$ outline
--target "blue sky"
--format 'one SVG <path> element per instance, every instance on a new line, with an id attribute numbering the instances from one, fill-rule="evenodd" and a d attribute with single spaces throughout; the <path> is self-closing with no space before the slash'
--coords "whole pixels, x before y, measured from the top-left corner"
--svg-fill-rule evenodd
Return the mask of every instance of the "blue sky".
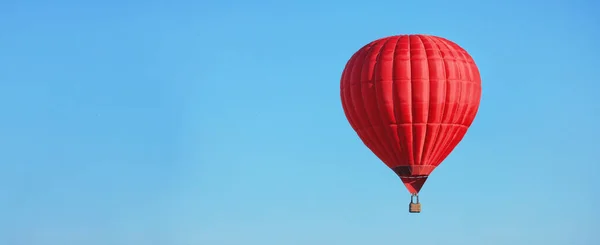
<path id="1" fill-rule="evenodd" d="M 600 29 L 599 4 L 591 0 L 509 1 L 316 1 L 152 1 L 18 1 L 1 1 L 0 7 L 0 245 L 99 245 L 112 244 L 203 245 L 410 244 L 433 245 L 503 244 L 586 245 L 599 244 L 600 211 L 598 143 L 599 131 Z M 407 214 L 409 195 L 395 174 L 384 166 L 361 142 L 344 118 L 339 95 L 339 77 L 347 59 L 364 44 L 381 37 L 409 33 L 433 34 L 450 39 L 469 51 L 479 66 L 484 86 L 480 111 L 465 139 L 433 174 L 421 192 L 423 214 Z"/>

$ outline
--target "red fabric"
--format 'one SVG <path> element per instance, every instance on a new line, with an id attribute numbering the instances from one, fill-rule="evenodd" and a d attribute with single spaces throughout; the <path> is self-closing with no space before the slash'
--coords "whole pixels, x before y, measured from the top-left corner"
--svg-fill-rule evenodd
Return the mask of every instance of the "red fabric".
<path id="1" fill-rule="evenodd" d="M 341 84 L 341 96 L 344 112 L 349 122 L 360 138 L 368 148 L 399 175 L 411 193 L 418 193 L 427 178 L 413 178 L 418 177 L 427 177 L 450 153 L 463 138 L 478 111 L 481 94 L 481 83 L 479 71 L 470 55 L 456 44 L 444 38 L 426 35 L 399 35 L 376 40 L 364 46 L 351 57 L 342 73 Z"/>
<path id="2" fill-rule="evenodd" d="M 420 190 L 426 181 L 428 177 L 429 176 L 419 176 L 415 177 L 400 177 L 403 183 L 407 189 L 410 193 L 417 194 Z"/>

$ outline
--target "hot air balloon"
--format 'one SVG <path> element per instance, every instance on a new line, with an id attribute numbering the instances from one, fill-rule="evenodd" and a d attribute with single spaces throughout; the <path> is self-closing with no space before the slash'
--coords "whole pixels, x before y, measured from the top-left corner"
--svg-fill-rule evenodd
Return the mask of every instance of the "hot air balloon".
<path id="1" fill-rule="evenodd" d="M 474 119 L 479 108 L 481 93 L 481 81 L 479 71 L 472 57 L 462 48 L 453 42 L 441 37 L 429 35 L 396 35 L 375 40 L 362 47 L 349 59 L 342 73 L 340 92 L 343 109 L 347 119 L 362 141 L 377 157 L 397 174 L 411 195 L 409 213 L 421 213 L 421 206 L 418 199 L 419 192 L 429 176 L 453 150 L 463 138 Z"/>

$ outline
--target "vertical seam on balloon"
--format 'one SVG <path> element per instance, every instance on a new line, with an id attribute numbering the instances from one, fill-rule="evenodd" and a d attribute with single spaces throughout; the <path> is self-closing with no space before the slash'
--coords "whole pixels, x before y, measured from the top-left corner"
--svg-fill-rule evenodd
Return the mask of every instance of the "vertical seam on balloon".
<path id="1" fill-rule="evenodd" d="M 470 66 L 472 67 L 474 74 L 473 74 L 475 79 L 474 81 L 475 91 L 477 96 L 474 100 L 475 105 L 473 109 L 473 114 L 468 126 L 472 126 L 471 125 L 475 119 L 480 106 L 481 99 L 482 93 L 482 82 L 479 69 L 476 65 L 475 60 L 471 57 L 472 64 L 471 62 Z"/>
<path id="2" fill-rule="evenodd" d="M 450 121 L 448 123 L 453 126 L 448 127 L 440 144 L 437 159 L 436 161 L 440 163 L 448 156 L 447 149 L 453 140 L 454 136 L 456 133 L 456 126 L 452 123 L 453 115 L 455 115 L 458 108 L 458 104 L 454 107 L 454 111 L 451 111 L 448 117 Z M 447 43 L 445 39 L 440 39 L 440 42 L 444 44 L 451 56 L 453 67 L 451 69 L 458 73 L 458 69 L 456 57 L 456 54 L 450 44 Z M 452 80 L 448 78 L 448 86 L 452 86 L 456 85 L 456 79 Z M 457 74 L 459 80 L 460 78 L 460 74 Z M 457 92 L 456 87 L 454 92 Z M 458 102 L 461 99 L 457 99 Z"/>
<path id="3" fill-rule="evenodd" d="M 410 123 L 414 123 L 414 102 L 413 100 L 414 96 L 412 95 L 413 91 L 412 72 L 412 56 L 411 35 L 408 35 L 408 55 L 409 63 L 408 61 L 409 68 L 407 72 L 409 74 L 410 88 L 410 93 L 406 93 L 411 97 L 410 102 L 411 104 L 408 106 L 409 110 L 409 115 Z M 410 143 L 410 147 L 406 147 L 409 149 L 410 155 L 412 159 L 407 159 L 409 160 L 408 164 L 413 166 L 415 162 L 414 145 L 415 138 L 413 129 L 412 125 L 409 127 L 411 132 L 412 140 Z"/>
<path id="4" fill-rule="evenodd" d="M 447 40 L 441 40 L 447 44 L 453 54 L 455 61 L 454 63 L 457 71 L 459 72 L 458 76 L 457 84 L 460 90 L 459 92 L 457 88 L 458 97 L 457 101 L 458 105 L 456 106 L 452 115 L 457 116 L 459 111 L 462 100 L 464 96 L 463 95 L 464 92 L 461 83 L 464 83 L 463 65 L 459 65 L 457 52 L 456 48 L 452 44 L 452 43 Z M 441 156 L 447 157 L 458 144 L 453 143 L 459 138 L 459 132 L 463 129 L 454 125 L 448 138 Z M 456 124 L 459 122 L 450 122 Z M 440 162 L 444 160 L 442 159 Z M 453 119 L 456 120 L 456 118 Z"/>
<path id="5" fill-rule="evenodd" d="M 448 92 L 448 76 L 447 67 L 448 65 L 442 52 L 442 48 L 440 46 L 438 37 L 432 37 L 431 39 L 433 43 L 436 47 L 440 53 L 440 58 L 443 65 L 442 67 L 443 75 L 443 81 L 437 81 L 444 84 L 443 88 L 444 88 L 443 98 L 440 99 L 441 103 L 441 108 L 439 112 L 440 123 L 443 123 L 444 116 L 446 111 L 447 107 L 445 102 L 448 96 L 447 94 Z M 439 137 L 444 135 L 441 131 L 445 131 L 446 127 L 439 125 L 435 136 L 434 137 L 434 141 L 432 148 L 432 152 L 429 157 L 429 163 L 436 166 L 440 163 L 436 162 L 437 154 L 439 154 L 439 150 L 441 142 L 443 138 Z"/>
<path id="6" fill-rule="evenodd" d="M 398 129 L 398 119 L 396 114 L 397 108 L 396 109 L 395 90 L 395 61 L 396 49 L 401 39 L 401 35 L 395 36 L 395 41 L 392 47 L 391 62 L 391 84 L 392 90 L 390 91 L 392 100 L 392 115 L 394 119 L 395 129 L 395 134 L 390 134 L 393 141 L 394 145 L 398 145 L 392 149 L 396 155 L 396 159 L 394 163 L 397 165 L 402 162 L 402 152 L 403 152 L 401 144 L 401 140 L 398 134 L 399 130 Z M 389 129 L 393 132 L 391 128 Z"/>
<path id="7" fill-rule="evenodd" d="M 461 52 L 464 59 L 467 64 L 467 68 L 469 76 L 468 82 L 469 84 L 467 96 L 468 100 L 467 101 L 468 105 L 465 111 L 461 124 L 469 127 L 471 123 L 474 118 L 475 112 L 475 108 L 473 108 L 474 100 L 473 95 L 476 91 L 476 81 L 480 78 L 476 78 L 473 63 L 474 65 L 474 61 L 470 55 L 465 50 L 461 48 Z M 466 123 L 467 119 L 471 122 Z"/>
<path id="8" fill-rule="evenodd" d="M 348 112 L 346 108 L 348 105 L 348 98 L 347 100 L 349 87 L 347 84 L 347 80 L 350 73 L 351 74 L 353 66 L 355 61 L 355 57 L 357 53 L 355 53 L 350 59 L 347 63 L 342 73 L 340 84 L 340 94 L 342 101 L 342 107 L 347 118 L 352 128 L 356 131 L 358 128 L 356 124 L 356 123 L 352 117 L 352 113 Z M 354 106 L 349 106 L 348 110 L 352 108 Z"/>
<path id="9" fill-rule="evenodd" d="M 362 49 L 354 54 L 348 63 L 348 68 L 345 80 L 345 86 L 344 84 L 346 104 L 349 110 L 348 117 L 349 121 L 354 124 L 356 130 L 360 130 L 361 126 L 362 126 L 359 119 L 356 119 L 354 115 L 358 113 L 357 110 L 352 93 L 353 91 L 353 85 L 352 83 L 354 79 L 355 68 L 356 64 L 356 60 L 362 51 Z M 359 136 L 360 138 L 360 133 Z"/>
<path id="10" fill-rule="evenodd" d="M 382 110 L 381 100 L 385 97 L 378 92 L 386 92 L 384 91 L 378 91 L 378 87 L 382 81 L 381 81 L 380 77 L 375 76 L 379 73 L 378 67 L 379 69 L 381 65 L 382 53 L 386 48 L 393 37 L 385 39 L 385 40 L 378 51 L 376 59 L 375 58 L 373 77 L 370 78 L 375 87 L 374 92 L 374 98 L 377 108 L 376 112 L 379 119 L 381 120 L 382 124 L 381 126 L 384 131 L 384 137 L 387 141 L 386 143 L 384 139 L 387 151 L 388 149 L 391 157 L 393 158 L 387 159 L 389 163 L 393 165 L 392 163 L 397 162 L 399 158 L 397 153 L 391 143 L 394 143 L 393 139 L 392 139 L 389 127 L 390 125 L 384 119 L 384 110 Z"/>
<path id="11" fill-rule="evenodd" d="M 396 103 L 396 98 L 398 92 L 396 86 L 396 67 L 397 63 L 395 58 L 398 47 L 398 45 L 402 39 L 403 36 L 398 36 L 392 54 L 392 71 L 391 75 L 392 79 L 392 95 L 393 107 L 394 117 L 396 125 L 396 141 L 398 145 L 398 150 L 400 152 L 397 164 L 401 165 L 405 159 L 403 159 L 402 154 L 407 152 L 404 146 L 403 148 L 402 142 L 401 131 L 399 121 L 400 123 L 400 118 L 398 115 L 399 109 Z"/>
<path id="12" fill-rule="evenodd" d="M 436 165 L 439 165 L 444 159 L 444 147 L 449 139 L 449 131 L 453 130 L 454 125 L 448 125 L 447 127 L 443 127 L 442 130 L 443 131 L 438 134 L 442 137 L 438 139 L 435 153 L 432 158 Z M 447 57 L 443 57 L 444 64 L 445 70 L 445 88 L 444 109 L 442 113 L 442 117 L 441 122 L 445 124 L 445 116 L 449 111 L 449 103 L 445 102 L 452 96 L 448 93 L 450 92 L 451 80 L 448 71 L 457 67 L 450 67 L 450 64 L 446 61 Z M 450 47 L 444 42 L 442 38 L 437 38 L 436 41 L 438 45 L 443 45 L 446 49 L 447 55 L 452 57 L 448 59 L 452 59 L 454 55 L 450 49 Z"/>
<path id="13" fill-rule="evenodd" d="M 425 133 L 425 137 L 428 143 L 426 143 L 427 147 L 423 146 L 423 155 L 421 161 L 426 163 L 426 165 L 432 165 L 431 160 L 431 156 L 433 152 L 436 136 L 438 135 L 441 126 L 439 125 L 431 124 L 438 130 L 434 130 L 433 135 L 429 128 L 431 116 L 432 91 L 433 83 L 432 78 L 431 59 L 435 59 L 435 57 L 429 57 L 429 54 L 427 54 L 427 48 L 426 51 L 427 65 L 429 72 L 429 99 L 427 119 L 427 130 Z M 433 36 L 425 35 L 421 37 L 428 41 L 432 52 L 438 52 L 437 55 L 439 55 L 439 49 L 436 44 L 433 40 Z M 437 76 L 435 82 L 439 84 L 439 82 Z M 435 64 L 432 66 L 437 67 L 437 65 Z M 430 133 L 432 137 L 428 137 Z M 437 104 L 432 106 L 437 107 Z M 424 154 L 427 153 L 427 156 Z"/>
<path id="14" fill-rule="evenodd" d="M 371 127 L 376 140 L 381 148 L 379 149 L 382 154 L 380 158 L 385 164 L 393 158 L 389 158 L 394 154 L 390 154 L 389 150 L 383 139 L 378 135 L 374 122 L 372 122 L 368 112 L 369 111 L 366 107 L 365 99 L 363 95 L 362 100 L 362 106 L 365 112 L 367 122 L 368 122 Z M 366 60 L 366 62 L 363 62 L 360 73 L 360 84 L 361 96 L 363 93 L 363 87 L 364 83 L 362 79 L 363 76 L 363 72 L 365 72 L 365 68 L 369 69 L 370 64 L 370 60 Z M 374 50 L 374 46 L 365 53 L 365 59 L 368 59 Z M 377 115 L 373 117 L 380 117 L 378 111 L 376 110 Z M 377 45 L 380 42 L 374 42 L 373 46 Z M 372 76 L 368 79 L 372 81 Z M 380 127 L 382 125 L 377 125 Z M 381 50 L 376 51 L 380 52 Z"/>
<path id="15" fill-rule="evenodd" d="M 359 131 L 363 131 L 366 137 L 362 138 L 364 144 L 377 156 L 382 153 L 381 148 L 379 144 L 376 139 L 377 137 L 376 133 L 374 132 L 369 133 L 369 131 L 364 129 L 372 126 L 368 120 L 368 116 L 364 116 L 366 114 L 366 110 L 364 111 L 360 111 L 361 105 L 364 110 L 364 101 L 362 101 L 362 97 L 360 98 L 362 103 L 359 104 L 353 94 L 354 90 L 359 89 L 358 93 L 362 94 L 361 88 L 362 68 L 362 63 L 365 56 L 366 56 L 371 44 L 368 44 L 358 51 L 360 53 L 356 55 L 354 63 L 350 71 L 350 77 L 351 77 L 349 86 L 350 90 L 348 95 L 352 106 L 351 107 L 354 111 L 353 115 L 363 116 L 367 118 L 366 119 L 356 118 L 358 125 L 357 127 Z M 352 85 L 352 83 L 355 79 L 357 81 L 357 85 Z M 367 125 L 363 125 L 362 121 L 366 121 Z M 353 88 L 355 86 L 358 88 Z"/>
<path id="16" fill-rule="evenodd" d="M 386 158 L 387 153 L 385 149 L 385 145 L 381 141 L 369 117 L 364 98 L 363 99 L 362 92 L 363 80 L 362 80 L 365 63 L 365 59 L 369 56 L 369 54 L 375 43 L 376 42 L 372 42 L 364 52 L 355 68 L 355 69 L 359 69 L 357 77 L 358 82 L 357 86 L 359 89 L 360 99 L 362 103 L 360 103 L 359 108 L 363 110 L 361 115 L 367 124 L 360 130 L 366 132 L 369 136 L 367 137 L 372 144 L 373 149 L 371 149 L 374 154 L 381 159 L 382 158 Z"/>
<path id="17" fill-rule="evenodd" d="M 351 126 L 356 132 L 360 139 L 366 142 L 362 142 L 369 147 L 373 147 L 371 140 L 363 140 L 369 137 L 363 137 L 365 133 L 361 133 L 360 124 L 354 116 L 356 113 L 356 109 L 353 102 L 351 97 L 352 93 L 351 82 L 353 78 L 352 75 L 354 71 L 354 67 L 356 62 L 356 58 L 362 50 L 358 50 L 350 59 L 346 65 L 342 74 L 341 83 L 342 105 L 346 116 Z"/>
<path id="18" fill-rule="evenodd" d="M 470 101 L 469 101 L 472 95 L 471 94 L 472 89 L 470 89 L 470 85 L 473 83 L 471 66 L 469 62 L 469 59 L 465 56 L 465 52 L 461 47 L 460 49 L 456 47 L 454 48 L 458 49 L 459 53 L 463 60 L 464 65 L 462 66 L 464 70 L 465 68 L 466 74 L 466 78 L 461 81 L 465 84 L 466 92 L 466 96 L 465 101 L 460 101 L 465 103 L 464 109 L 461 114 L 460 113 L 461 117 L 458 123 L 462 125 L 464 125 L 465 120 L 468 116 L 467 112 L 469 111 L 469 107 L 471 103 Z"/>
<path id="19" fill-rule="evenodd" d="M 456 44 L 453 44 L 453 46 L 457 51 L 463 60 L 463 64 L 461 67 L 467 73 L 463 79 L 462 78 L 463 86 L 468 90 L 460 95 L 466 95 L 463 102 L 461 96 L 461 101 L 464 105 L 464 107 L 459 114 L 461 117 L 458 123 L 464 127 L 459 128 L 457 132 L 451 142 L 456 142 L 453 147 L 449 147 L 447 150 L 447 154 L 450 154 L 458 145 L 466 135 L 469 126 L 465 124 L 466 119 L 470 117 L 468 113 L 473 103 L 472 95 L 473 89 L 471 89 L 474 82 L 474 78 L 473 73 L 471 62 L 473 62 L 472 59 L 465 50 Z M 458 133 L 464 131 L 463 133 Z"/>
<path id="20" fill-rule="evenodd" d="M 381 158 L 379 159 L 386 164 L 390 161 L 393 154 L 390 154 L 389 147 L 385 141 L 386 136 L 385 133 L 380 136 L 376 130 L 378 127 L 382 127 L 382 125 L 378 125 L 373 121 L 371 120 L 371 116 L 369 115 L 369 111 L 366 107 L 367 100 L 363 95 L 362 99 L 364 108 L 367 113 L 366 115 L 377 141 L 381 147 L 380 151 L 383 153 Z M 363 62 L 363 65 L 361 69 L 361 94 L 363 94 L 363 80 L 362 81 L 363 73 L 365 69 L 369 70 L 372 64 L 373 68 L 373 72 L 366 82 L 367 82 L 367 86 L 369 81 L 373 83 L 373 86 L 376 86 L 373 80 L 373 76 L 375 75 L 375 67 L 377 62 L 377 58 L 375 59 L 375 63 L 371 64 L 370 58 L 374 51 L 377 55 L 379 55 L 383 46 L 383 45 L 377 50 L 375 51 L 375 47 L 382 41 L 377 41 L 379 42 L 374 42 L 374 44 L 365 57 L 366 62 Z M 379 118 L 381 121 L 381 117 L 379 112 L 379 108 L 377 100 L 376 87 L 373 90 L 375 91 L 372 96 L 376 106 L 377 110 L 371 111 L 372 115 L 373 113 L 377 114 L 372 116 L 375 118 Z"/>
<path id="21" fill-rule="evenodd" d="M 346 89 L 349 91 L 346 93 L 347 99 L 346 97 L 348 104 L 349 102 L 349 107 L 352 111 L 352 113 L 350 113 L 351 117 L 351 121 L 354 121 L 355 124 L 357 129 L 360 130 L 363 126 L 359 119 L 354 117 L 358 112 L 357 106 L 356 105 L 354 101 L 353 90 L 356 88 L 353 88 L 353 82 L 355 78 L 356 69 L 357 63 L 356 59 L 362 54 L 363 50 L 361 49 L 356 53 L 356 57 L 352 58 L 351 59 L 351 65 L 349 68 L 348 74 L 347 76 L 349 77 L 347 82 Z"/>
<path id="22" fill-rule="evenodd" d="M 459 101 L 463 107 L 458 111 L 459 119 L 457 124 L 464 126 L 464 121 L 466 117 L 470 104 L 470 94 L 469 85 L 471 82 L 470 69 L 470 65 L 464 54 L 465 52 L 461 47 L 454 43 L 451 44 L 458 54 L 458 56 L 462 58 L 461 73 L 462 75 L 461 82 L 463 90 L 467 90 L 460 93 L 461 96 Z M 450 154 L 460 143 L 468 131 L 468 127 L 458 127 L 457 131 L 452 140 L 453 144 L 447 150 L 447 154 Z"/>
<path id="23" fill-rule="evenodd" d="M 423 41 L 422 36 L 418 35 L 417 36 L 422 46 L 425 53 L 426 65 L 426 69 L 428 72 L 427 84 L 428 82 L 427 91 L 428 95 L 429 94 L 428 98 L 427 103 L 424 103 L 427 105 L 427 109 L 422 111 L 427 112 L 426 116 L 424 129 L 424 133 L 423 137 L 424 137 L 422 145 L 419 146 L 421 149 L 419 153 L 419 161 L 415 164 L 418 165 L 424 165 L 423 162 L 423 157 L 425 149 L 425 145 L 428 140 L 427 136 L 428 132 L 428 128 L 429 114 L 431 98 L 431 71 L 429 61 L 429 57 L 426 49 L 425 44 Z"/>
<path id="24" fill-rule="evenodd" d="M 482 89 L 481 82 L 482 84 L 480 73 L 473 58 L 467 53 L 469 56 L 472 63 L 470 64 L 471 68 L 473 71 L 473 75 L 474 81 L 473 79 L 474 92 L 475 92 L 477 96 L 473 99 L 474 106 L 472 109 L 472 115 L 469 121 L 468 126 L 471 126 L 476 117 L 477 113 L 479 109 L 482 93 Z"/>

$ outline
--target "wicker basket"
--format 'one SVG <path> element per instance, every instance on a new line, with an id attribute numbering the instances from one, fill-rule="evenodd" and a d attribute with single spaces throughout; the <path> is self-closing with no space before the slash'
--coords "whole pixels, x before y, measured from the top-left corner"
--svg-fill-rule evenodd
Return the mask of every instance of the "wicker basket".
<path id="1" fill-rule="evenodd" d="M 421 204 L 419 203 L 410 203 L 409 206 L 409 212 L 412 213 L 420 213 L 421 211 Z"/>

